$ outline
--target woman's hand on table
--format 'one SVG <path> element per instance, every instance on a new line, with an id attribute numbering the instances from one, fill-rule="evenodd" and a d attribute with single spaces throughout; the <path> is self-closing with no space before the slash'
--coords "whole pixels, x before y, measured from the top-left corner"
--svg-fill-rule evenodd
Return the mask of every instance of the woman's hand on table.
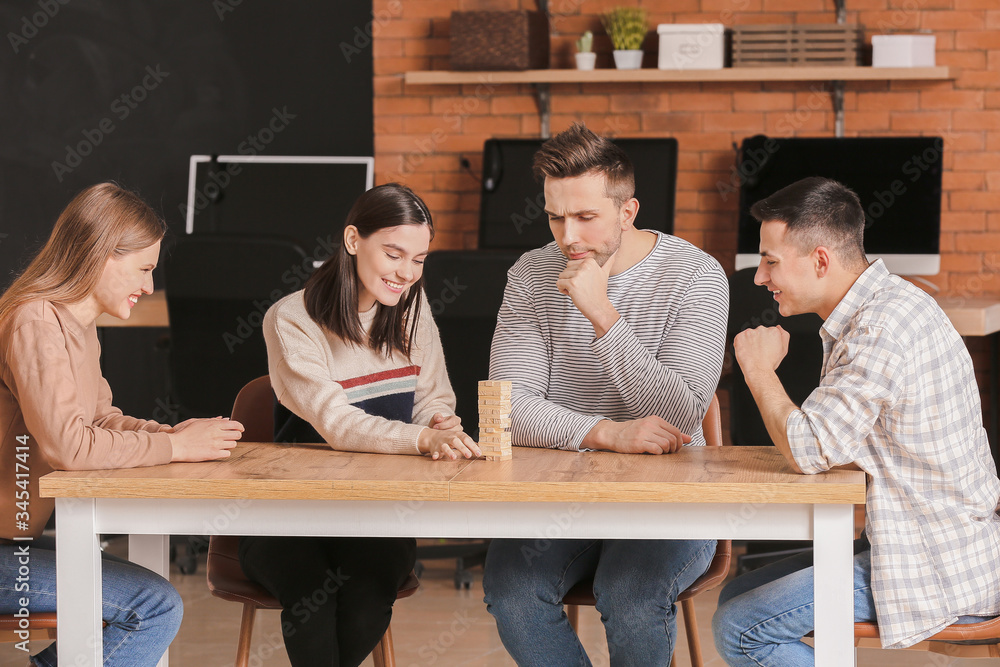
<path id="1" fill-rule="evenodd" d="M 169 435 L 173 451 L 171 462 L 193 462 L 222 459 L 230 456 L 230 451 L 241 437 L 244 427 L 240 422 L 221 417 L 206 419 L 191 419 L 174 426 Z"/>
<path id="2" fill-rule="evenodd" d="M 456 415 L 449 415 L 442 413 L 436 413 L 433 417 L 429 425 L 432 428 L 442 430 L 455 430 L 461 428 L 461 419 Z"/>
<path id="3" fill-rule="evenodd" d="M 440 425 L 434 425 L 436 421 L 440 424 L 449 423 L 447 417 L 441 420 L 437 418 L 445 416 L 438 414 L 432 420 L 432 427 L 423 429 L 418 437 L 417 447 L 420 453 L 431 456 L 433 460 L 456 460 L 461 456 L 465 458 L 472 458 L 481 456 L 481 451 L 475 442 L 459 428 L 445 428 Z M 460 423 L 459 417 L 452 416 L 456 423 Z"/>

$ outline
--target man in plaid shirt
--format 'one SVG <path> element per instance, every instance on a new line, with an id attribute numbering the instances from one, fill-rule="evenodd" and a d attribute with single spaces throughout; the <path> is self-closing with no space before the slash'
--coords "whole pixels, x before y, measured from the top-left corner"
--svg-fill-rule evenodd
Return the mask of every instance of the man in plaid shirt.
<path id="1" fill-rule="evenodd" d="M 788 334 L 780 327 L 760 327 L 740 333 L 734 341 L 734 351 L 772 439 L 796 471 L 811 475 L 844 464 L 855 464 L 868 474 L 865 536 L 855 544 L 854 587 L 856 621 L 878 621 L 883 648 L 902 648 L 918 642 L 953 623 L 971 623 L 1000 614 L 1000 486 L 982 422 L 980 400 L 972 363 L 962 340 L 936 302 L 923 291 L 887 271 L 881 260 L 868 264 L 863 248 L 864 212 L 856 194 L 833 180 L 807 177 L 755 204 L 750 212 L 761 222 L 760 264 L 754 281 L 771 291 L 783 316 L 813 312 L 826 319 L 821 329 L 824 357 L 820 386 L 798 407 L 791 402 L 774 372 L 787 352 Z M 800 639 L 814 628 L 812 557 L 808 552 L 741 576 L 724 588 L 713 623 L 716 646 L 729 665 L 792 667 L 814 665 L 813 650 Z"/>

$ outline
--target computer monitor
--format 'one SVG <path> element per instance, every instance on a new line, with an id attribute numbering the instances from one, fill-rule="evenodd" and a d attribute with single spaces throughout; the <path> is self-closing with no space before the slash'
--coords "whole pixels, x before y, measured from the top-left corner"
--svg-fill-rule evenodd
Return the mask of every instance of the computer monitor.
<path id="1" fill-rule="evenodd" d="M 283 235 L 295 240 L 308 255 L 315 256 L 318 248 L 323 256 L 329 256 L 329 243 L 339 243 L 341 230 L 348 211 L 358 197 L 373 186 L 374 161 L 372 157 L 297 156 L 193 155 L 190 159 L 188 203 L 184 209 L 187 233 L 212 232 Z"/>
<path id="2" fill-rule="evenodd" d="M 484 145 L 479 247 L 483 249 L 530 249 L 540 247 L 553 240 L 544 211 L 544 198 L 541 184 L 532 175 L 533 156 L 546 140 L 540 139 L 488 139 Z M 627 153 L 635 169 L 636 194 L 641 206 L 635 223 L 637 228 L 654 229 L 669 233 L 673 230 L 678 144 L 675 138 L 614 138 L 614 142 Z"/>
<path id="3" fill-rule="evenodd" d="M 759 261 L 759 222 L 750 215 L 750 206 L 789 184 L 808 176 L 820 176 L 837 180 L 857 192 L 865 212 L 864 246 L 870 260 L 883 259 L 889 271 L 901 275 L 934 275 L 940 272 L 940 227 L 941 217 L 943 137 L 781 138 L 759 135 L 743 140 L 738 168 L 741 179 L 736 270 L 756 266 Z"/>

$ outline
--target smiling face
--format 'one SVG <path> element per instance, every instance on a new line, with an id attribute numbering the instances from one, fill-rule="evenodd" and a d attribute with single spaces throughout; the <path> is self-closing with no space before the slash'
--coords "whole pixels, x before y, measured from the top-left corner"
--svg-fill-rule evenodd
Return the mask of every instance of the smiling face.
<path id="1" fill-rule="evenodd" d="M 619 208 L 605 193 L 605 177 L 600 174 L 589 174 L 578 177 L 562 178 L 546 178 L 544 185 L 545 209 L 553 236 L 564 256 L 571 260 L 579 260 L 591 256 L 602 266 L 617 252 L 621 245 L 623 231 L 631 225 L 634 214 L 629 207 L 631 199 Z"/>
<path id="2" fill-rule="evenodd" d="M 100 313 L 106 313 L 122 319 L 128 319 L 139 297 L 153 292 L 152 272 L 158 261 L 160 249 L 159 241 L 149 247 L 122 255 L 109 258 L 92 296 Z"/>
<path id="3" fill-rule="evenodd" d="M 378 230 L 365 239 L 361 237 L 356 227 L 352 225 L 345 229 L 344 241 L 347 252 L 357 257 L 357 272 L 359 280 L 358 311 L 363 312 L 370 310 L 377 302 L 389 307 L 397 305 L 408 288 L 421 278 L 423 263 L 429 248 L 430 236 L 430 226 L 419 224 L 404 224 Z"/>
<path id="4" fill-rule="evenodd" d="M 813 312 L 822 313 L 825 299 L 817 276 L 815 252 L 803 253 L 801 248 L 789 241 L 786 223 L 777 221 L 766 221 L 761 224 L 760 239 L 760 262 L 755 277 L 755 283 L 764 286 L 771 291 L 779 306 L 780 315 L 787 317 L 793 315 Z"/>

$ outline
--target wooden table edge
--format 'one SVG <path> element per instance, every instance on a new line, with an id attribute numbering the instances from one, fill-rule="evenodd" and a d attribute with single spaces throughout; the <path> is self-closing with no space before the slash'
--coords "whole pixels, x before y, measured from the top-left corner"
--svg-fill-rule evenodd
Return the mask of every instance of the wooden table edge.
<path id="1" fill-rule="evenodd" d="M 611 487 L 607 483 L 511 482 L 471 482 L 454 481 L 450 486 L 450 501 L 455 502 L 489 502 L 501 498 L 515 502 L 653 503 L 712 504 L 718 503 L 815 504 L 865 504 L 865 483 L 834 483 L 819 485 L 793 485 L 762 482 L 750 483 L 720 483 L 716 489 L 703 482 L 671 482 L 667 488 L 657 482 L 654 489 L 649 482 L 617 482 Z"/>
<path id="2" fill-rule="evenodd" d="M 144 488 L 122 487 L 120 479 L 64 479 L 49 475 L 40 478 L 40 496 L 49 498 L 134 499 L 174 500 L 179 499 L 223 500 L 239 499 L 258 500 L 355 500 L 378 501 L 448 501 L 450 480 L 428 481 L 403 480 L 370 482 L 353 480 L 325 480 L 293 481 L 277 479 L 254 479 L 222 480 L 214 479 L 184 480 L 182 487 L 176 484 L 177 480 L 167 479 L 145 480 L 137 477 L 130 481 L 148 481 Z M 255 489 L 247 489 L 248 482 L 260 485 Z"/>

